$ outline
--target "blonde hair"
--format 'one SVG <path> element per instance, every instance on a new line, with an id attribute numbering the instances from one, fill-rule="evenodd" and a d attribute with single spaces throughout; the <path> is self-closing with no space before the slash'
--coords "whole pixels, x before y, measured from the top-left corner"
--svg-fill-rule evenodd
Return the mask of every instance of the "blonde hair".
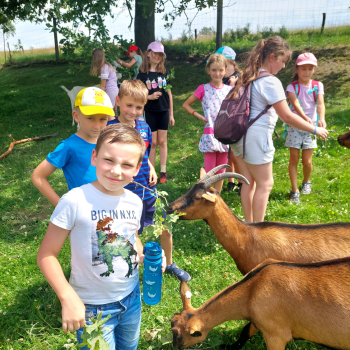
<path id="1" fill-rule="evenodd" d="M 92 55 L 92 62 L 90 71 L 90 75 L 95 76 L 100 76 L 101 74 L 101 68 L 106 64 L 111 68 L 115 70 L 110 63 L 107 62 L 105 56 L 103 49 L 94 49 Z"/>
<path id="2" fill-rule="evenodd" d="M 206 64 L 206 70 L 209 69 L 212 64 L 217 63 L 224 66 L 226 69 L 227 67 L 227 60 L 225 56 L 221 54 L 213 54 L 211 55 L 210 55 Z"/>
<path id="3" fill-rule="evenodd" d="M 243 70 L 243 74 L 239 78 L 235 88 L 233 92 L 229 97 L 235 99 L 238 97 L 238 91 L 242 85 L 245 87 L 258 78 L 260 70 L 262 66 L 268 57 L 272 54 L 274 54 L 276 59 L 281 56 L 286 56 L 286 64 L 291 58 L 292 52 L 288 43 L 279 36 L 275 36 L 267 39 L 261 39 L 258 43 L 253 49 L 248 58 L 247 63 Z"/>
<path id="4" fill-rule="evenodd" d="M 144 56 L 144 58 L 140 67 L 139 70 L 142 73 L 149 73 L 151 66 L 150 58 L 148 57 L 148 53 L 150 52 L 154 52 L 151 50 L 147 50 Z M 164 74 L 166 73 L 165 62 L 165 56 L 162 52 L 162 57 L 160 61 L 157 65 L 156 67 L 156 71 L 159 73 Z"/>
<path id="5" fill-rule="evenodd" d="M 137 80 L 124 80 L 120 86 L 118 94 L 119 98 L 120 99 L 121 99 L 125 96 L 129 96 L 133 98 L 135 100 L 141 102 L 145 106 L 148 100 L 148 90 L 144 83 L 140 80 L 136 79 Z"/>
<path id="6" fill-rule="evenodd" d="M 144 141 L 140 133 L 133 127 L 123 123 L 116 124 L 112 124 L 105 127 L 101 132 L 97 140 L 95 150 L 97 155 L 103 143 L 107 142 L 109 144 L 116 143 L 120 143 L 134 145 L 139 146 L 140 151 L 140 155 L 138 165 L 142 162 L 143 157 L 146 150 L 146 146 Z"/>

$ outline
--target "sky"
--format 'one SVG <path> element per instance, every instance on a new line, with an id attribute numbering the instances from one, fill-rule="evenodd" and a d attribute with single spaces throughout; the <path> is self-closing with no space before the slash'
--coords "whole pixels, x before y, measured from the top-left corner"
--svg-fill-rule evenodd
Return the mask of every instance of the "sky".
<path id="1" fill-rule="evenodd" d="M 250 24 L 251 31 L 256 32 L 257 28 L 272 27 L 277 30 L 283 25 L 288 29 L 311 28 L 320 28 L 322 20 L 322 13 L 326 12 L 326 26 L 350 25 L 350 0 L 231 0 L 224 0 L 223 23 L 223 32 L 227 29 L 235 29 Z M 54 47 L 53 34 L 46 30 L 45 24 L 38 25 L 28 22 L 16 22 L 16 35 L 8 39 L 12 50 L 20 39 L 25 50 L 32 48 Z M 133 26 L 129 29 L 130 19 L 127 11 L 116 8 L 112 11 L 117 16 L 113 19 L 108 15 L 105 22 L 110 31 L 111 36 L 120 35 L 127 39 L 134 39 Z M 163 14 L 156 14 L 155 33 L 157 39 L 166 38 L 179 38 L 185 29 L 187 33 L 189 29 L 187 22 L 186 15 L 176 19 L 172 27 L 169 31 L 164 28 Z M 191 30 L 197 29 L 198 33 L 204 27 L 216 27 L 216 8 L 208 8 L 198 13 L 192 4 L 192 9 L 187 12 L 187 16 L 191 22 Z M 0 49 L 2 52 L 4 46 L 2 34 L 0 34 Z M 165 11 L 170 11 L 171 7 L 167 6 Z"/>

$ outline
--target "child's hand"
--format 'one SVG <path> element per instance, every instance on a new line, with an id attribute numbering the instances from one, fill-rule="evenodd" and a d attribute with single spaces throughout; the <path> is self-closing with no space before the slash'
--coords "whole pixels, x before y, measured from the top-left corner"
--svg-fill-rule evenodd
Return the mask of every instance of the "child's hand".
<path id="1" fill-rule="evenodd" d="M 65 334 L 68 331 L 73 332 L 79 329 L 85 325 L 85 306 L 77 294 L 73 289 L 61 302 L 62 310 L 62 328 Z"/>
<path id="2" fill-rule="evenodd" d="M 311 119 L 306 116 L 302 118 L 307 122 L 311 124 L 313 124 L 311 120 Z"/>
<path id="3" fill-rule="evenodd" d="M 157 176 L 156 172 L 153 167 L 151 168 L 150 166 L 149 182 L 149 186 L 154 186 L 157 182 Z"/>
<path id="4" fill-rule="evenodd" d="M 151 100 L 155 100 L 159 99 L 159 97 L 163 94 L 160 92 L 155 92 L 149 96 Z"/>
<path id="5" fill-rule="evenodd" d="M 234 87 L 236 85 L 238 78 L 239 77 L 231 76 L 228 81 L 229 85 L 232 87 Z"/>
<path id="6" fill-rule="evenodd" d="M 320 137 L 325 141 L 328 135 L 328 131 L 325 129 L 321 127 L 320 126 L 317 130 L 316 135 Z"/>
<path id="7" fill-rule="evenodd" d="M 166 259 L 164 250 L 162 248 L 162 273 L 164 273 L 166 268 Z"/>
<path id="8" fill-rule="evenodd" d="M 143 254 L 139 256 L 139 261 L 142 265 L 144 262 L 144 254 Z"/>
<path id="9" fill-rule="evenodd" d="M 319 120 L 318 125 L 319 127 L 326 128 L 326 124 L 327 125 L 325 120 Z"/>
<path id="10" fill-rule="evenodd" d="M 169 124 L 170 126 L 174 126 L 175 124 L 175 120 L 173 116 L 170 116 L 169 119 Z"/>

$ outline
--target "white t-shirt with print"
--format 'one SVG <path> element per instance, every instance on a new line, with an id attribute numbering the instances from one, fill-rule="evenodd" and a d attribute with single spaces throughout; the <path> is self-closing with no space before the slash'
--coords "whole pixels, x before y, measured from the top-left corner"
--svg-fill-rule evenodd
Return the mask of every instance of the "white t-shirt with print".
<path id="1" fill-rule="evenodd" d="M 139 230 L 142 211 L 142 201 L 138 196 L 128 190 L 124 189 L 124 194 L 120 196 L 110 196 L 98 191 L 91 183 L 71 190 L 61 198 L 50 219 L 52 223 L 61 228 L 70 230 L 69 236 L 71 248 L 71 274 L 69 282 L 84 303 L 94 305 L 111 303 L 122 299 L 133 291 L 139 279 L 138 267 L 139 259 L 137 254 L 135 233 Z"/>
<path id="2" fill-rule="evenodd" d="M 299 91 L 298 97 L 302 107 L 304 110 L 305 115 L 311 119 L 311 121 L 315 123 L 317 120 L 317 115 L 315 98 L 313 93 L 308 94 L 308 91 L 314 90 L 314 86 L 312 86 L 312 82 L 311 80 L 309 86 L 305 86 L 305 85 L 299 83 L 298 85 L 300 90 Z M 320 82 L 319 81 L 317 94 L 324 95 L 324 86 L 322 82 Z M 294 86 L 290 83 L 287 87 L 286 91 L 289 92 L 296 93 Z M 292 109 L 293 113 L 298 114 L 293 107 Z"/>
<path id="3" fill-rule="evenodd" d="M 250 116 L 250 120 L 255 118 L 264 110 L 267 105 L 272 105 L 282 100 L 286 100 L 284 89 L 281 82 L 277 77 L 273 76 L 267 76 L 257 80 L 252 83 L 251 97 Z M 278 115 L 273 107 L 272 107 L 254 123 L 253 126 L 258 126 L 275 127 L 276 123 L 278 119 Z M 261 71 L 265 71 L 262 68 Z"/>

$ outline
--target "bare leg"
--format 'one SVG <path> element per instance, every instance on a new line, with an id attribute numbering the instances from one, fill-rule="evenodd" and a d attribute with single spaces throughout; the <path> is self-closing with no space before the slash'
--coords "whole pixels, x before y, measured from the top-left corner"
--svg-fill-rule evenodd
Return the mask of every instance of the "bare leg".
<path id="1" fill-rule="evenodd" d="M 223 186 L 223 180 L 219 180 L 221 181 L 216 182 L 213 187 L 214 187 L 220 194 Z"/>
<path id="2" fill-rule="evenodd" d="M 253 199 L 252 207 L 253 211 L 253 222 L 263 222 L 269 197 L 271 191 L 273 186 L 272 163 L 271 161 L 270 163 L 258 165 L 247 164 L 250 173 L 254 179 L 256 183 L 256 187 Z"/>
<path id="3" fill-rule="evenodd" d="M 166 259 L 166 266 L 168 266 L 172 264 L 172 248 L 173 244 L 172 235 L 168 230 L 163 230 L 163 231 L 160 238 L 161 240 L 161 245 L 164 251 Z"/>
<path id="4" fill-rule="evenodd" d="M 167 163 L 167 130 L 158 130 L 157 133 L 157 139 L 159 147 L 160 163 L 160 165 L 166 165 Z"/>
<path id="5" fill-rule="evenodd" d="M 226 171 L 234 172 L 235 170 L 234 164 L 232 160 L 231 155 L 233 155 L 233 153 L 230 149 L 229 151 L 229 156 L 227 164 L 230 166 L 231 166 L 232 170 L 228 170 Z M 234 180 L 233 178 L 229 178 L 228 181 L 228 182 L 232 182 L 233 184 Z"/>
<path id="6" fill-rule="evenodd" d="M 152 133 L 152 143 L 149 158 L 150 161 L 154 168 L 155 166 L 155 162 L 157 146 L 157 131 L 153 132 Z"/>
<path id="7" fill-rule="evenodd" d="M 290 152 L 289 169 L 289 174 L 293 192 L 300 192 L 298 191 L 297 180 L 297 167 L 299 160 L 299 149 L 294 148 L 290 148 Z"/>
<path id="8" fill-rule="evenodd" d="M 302 150 L 302 155 L 303 173 L 304 176 L 303 183 L 309 182 L 312 171 L 312 161 L 313 149 L 308 149 L 306 150 Z"/>
<path id="9" fill-rule="evenodd" d="M 241 194 L 241 199 L 243 211 L 244 213 L 245 221 L 250 223 L 253 222 L 253 199 L 255 191 L 255 181 L 248 168 L 247 163 L 243 160 L 241 156 L 237 156 L 239 157 L 236 157 L 238 163 L 241 171 L 241 175 L 243 175 L 250 183 L 250 185 L 243 183 Z"/>
<path id="10" fill-rule="evenodd" d="M 232 150 L 230 153 L 230 155 L 229 160 L 231 161 L 233 165 L 232 168 L 233 166 L 233 171 L 239 174 L 241 174 L 241 171 L 239 165 L 237 161 L 237 159 Z M 238 182 L 243 182 L 240 180 L 238 180 Z"/>

